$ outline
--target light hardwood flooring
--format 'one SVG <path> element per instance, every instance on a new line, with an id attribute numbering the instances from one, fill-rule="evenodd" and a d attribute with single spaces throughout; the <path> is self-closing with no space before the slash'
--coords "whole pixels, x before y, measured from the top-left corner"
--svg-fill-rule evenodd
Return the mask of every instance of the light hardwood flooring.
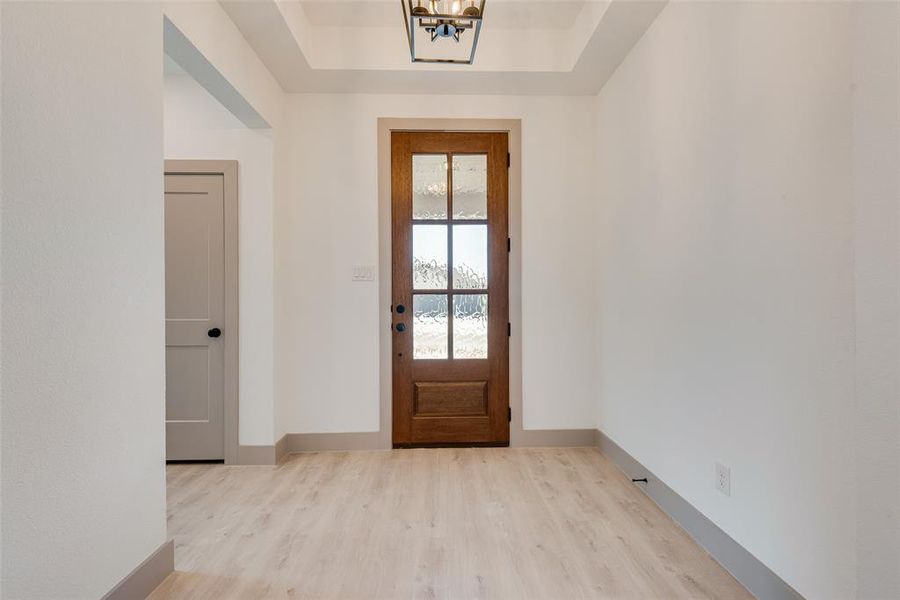
<path id="1" fill-rule="evenodd" d="M 214 599 L 299 598 L 491 598 L 496 599 L 655 598 L 749 598 L 753 597 L 598 451 L 590 448 L 535 449 L 425 449 L 372 452 L 335 452 L 294 455 L 277 467 L 227 467 L 219 465 L 174 465 L 168 467 L 168 532 L 176 540 L 176 571 L 150 596 L 154 600 L 166 598 Z"/>

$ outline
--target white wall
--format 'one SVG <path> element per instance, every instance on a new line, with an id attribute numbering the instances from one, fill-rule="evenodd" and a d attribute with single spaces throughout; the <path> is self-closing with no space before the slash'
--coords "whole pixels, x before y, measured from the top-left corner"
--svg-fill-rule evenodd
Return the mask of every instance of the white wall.
<path id="1" fill-rule="evenodd" d="M 183 33 L 204 57 L 255 110 L 273 128 L 277 128 L 281 118 L 284 95 L 279 85 L 225 11 L 220 3 L 206 0 L 168 0 L 163 3 L 165 16 Z"/>
<path id="2" fill-rule="evenodd" d="M 888 526 L 898 478 L 896 378 L 897 334 L 897 14 L 857 20 L 855 3 L 670 3 L 604 88 L 598 98 L 600 231 L 599 238 L 599 427 L 807 598 L 849 598 L 867 586 L 870 597 L 882 597 L 896 574 L 897 555 L 877 556 L 897 545 L 895 533 L 878 533 L 877 524 Z M 866 354 L 857 365 L 855 316 L 874 306 L 884 318 L 869 323 Z M 868 87 L 864 99 L 853 98 L 854 68 L 887 57 L 864 82 Z M 725 497 L 714 489 L 714 461 L 731 466 L 732 497 Z M 858 449 L 871 428 L 880 436 L 867 455 L 882 461 L 857 470 Z M 861 397 L 869 414 L 861 413 L 856 399 L 857 369 L 868 370 L 875 387 Z M 871 538 L 868 552 L 856 551 L 863 527 Z M 872 272 L 860 271 L 853 257 L 861 249 Z M 874 570 L 862 564 L 875 558 L 882 564 Z M 865 496 L 876 513 L 864 515 Z M 858 279 L 875 286 L 857 291 Z M 874 98 L 881 115 L 868 112 Z"/>
<path id="3" fill-rule="evenodd" d="M 594 328 L 589 324 L 594 304 L 592 167 L 594 154 L 593 100 L 589 98 L 352 95 L 289 95 L 286 116 L 285 193 L 275 207 L 276 263 L 276 409 L 283 432 L 334 432 L 377 431 L 379 423 L 379 334 L 378 303 L 377 282 L 351 283 L 353 265 L 378 265 L 377 124 L 378 117 L 521 118 L 523 123 L 523 229 L 520 243 L 523 254 L 523 324 L 513 323 L 523 333 L 524 421 L 526 429 L 591 427 L 595 421 L 593 396 Z"/>
<path id="4" fill-rule="evenodd" d="M 0 597 L 2 597 L 3 565 L 3 545 L 2 541 L 3 519 L 2 501 L 3 493 L 3 462 L 2 458 L 3 452 L 3 434 L 2 419 L 3 377 L 2 360 L 0 360 Z M 2 139 L 0 139 L 0 359 L 2 359 L 2 317 L 3 313 L 2 306 L 2 223 L 3 191 L 3 148 Z M 2 132 L 2 104 L 2 81 L 3 77 L 2 62 L 2 49 L 3 29 L 2 4 L 0 4 L 0 132 Z"/>
<path id="5" fill-rule="evenodd" d="M 9 598 L 96 598 L 103 594 L 166 541 L 164 457 L 164 382 L 162 144 L 162 12 L 153 3 L 4 3 L 2 14 L 2 276 L 2 517 L 3 596 Z"/>
<path id="6" fill-rule="evenodd" d="M 241 445 L 269 445 L 274 444 L 273 339 L 273 132 L 269 129 L 249 129 L 187 74 L 165 77 L 165 155 L 167 159 L 214 159 L 235 160 L 239 161 L 239 262 L 240 357 L 239 378 L 239 436 Z"/>
<path id="7" fill-rule="evenodd" d="M 858 4 L 855 13 L 853 100 L 853 178 L 856 219 L 855 259 L 856 267 L 856 348 L 857 382 L 856 413 L 857 577 L 858 595 L 862 598 L 900 598 L 900 367 L 900 211 L 900 2 Z"/>

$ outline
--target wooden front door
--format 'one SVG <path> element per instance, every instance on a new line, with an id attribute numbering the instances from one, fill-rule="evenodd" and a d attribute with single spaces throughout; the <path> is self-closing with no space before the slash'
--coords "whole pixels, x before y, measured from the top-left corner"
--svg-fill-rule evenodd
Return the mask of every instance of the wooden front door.
<path id="1" fill-rule="evenodd" d="M 450 445 L 509 445 L 508 355 L 508 137 L 506 133 L 393 132 L 392 139 L 393 442 L 395 446 Z"/>

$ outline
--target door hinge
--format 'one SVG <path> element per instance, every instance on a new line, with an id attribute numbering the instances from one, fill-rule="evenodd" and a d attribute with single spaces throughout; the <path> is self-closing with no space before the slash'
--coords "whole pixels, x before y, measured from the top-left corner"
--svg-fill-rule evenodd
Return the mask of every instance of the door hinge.
<path id="1" fill-rule="evenodd" d="M 508 422 L 511 422 L 512 418 L 512 412 L 511 407 L 508 407 Z"/>
<path id="2" fill-rule="evenodd" d="M 508 168 L 511 167 L 511 154 L 509 153 L 507 153 L 507 166 Z"/>
<path id="3" fill-rule="evenodd" d="M 511 252 L 511 238 L 508 237 L 507 240 L 507 247 L 508 253 Z"/>
<path id="4" fill-rule="evenodd" d="M 511 337 L 511 323 L 508 322 L 508 337 Z"/>

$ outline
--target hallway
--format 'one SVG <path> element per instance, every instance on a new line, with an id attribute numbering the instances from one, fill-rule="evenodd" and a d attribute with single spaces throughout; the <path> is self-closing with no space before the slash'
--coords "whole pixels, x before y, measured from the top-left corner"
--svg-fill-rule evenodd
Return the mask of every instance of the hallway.
<path id="1" fill-rule="evenodd" d="M 150 598 L 519 598 L 751 598 L 742 587 L 643 494 L 604 456 L 590 448 L 492 449 L 467 448 L 297 454 L 276 467 L 231 467 L 189 464 L 168 466 L 168 527 L 176 543 L 176 570 Z"/>
<path id="2" fill-rule="evenodd" d="M 0 0 L 0 597 L 6 600 L 325 599 L 646 600 L 900 600 L 900 0 L 679 2 L 667 0 L 315 0 L 60 1 Z"/>

